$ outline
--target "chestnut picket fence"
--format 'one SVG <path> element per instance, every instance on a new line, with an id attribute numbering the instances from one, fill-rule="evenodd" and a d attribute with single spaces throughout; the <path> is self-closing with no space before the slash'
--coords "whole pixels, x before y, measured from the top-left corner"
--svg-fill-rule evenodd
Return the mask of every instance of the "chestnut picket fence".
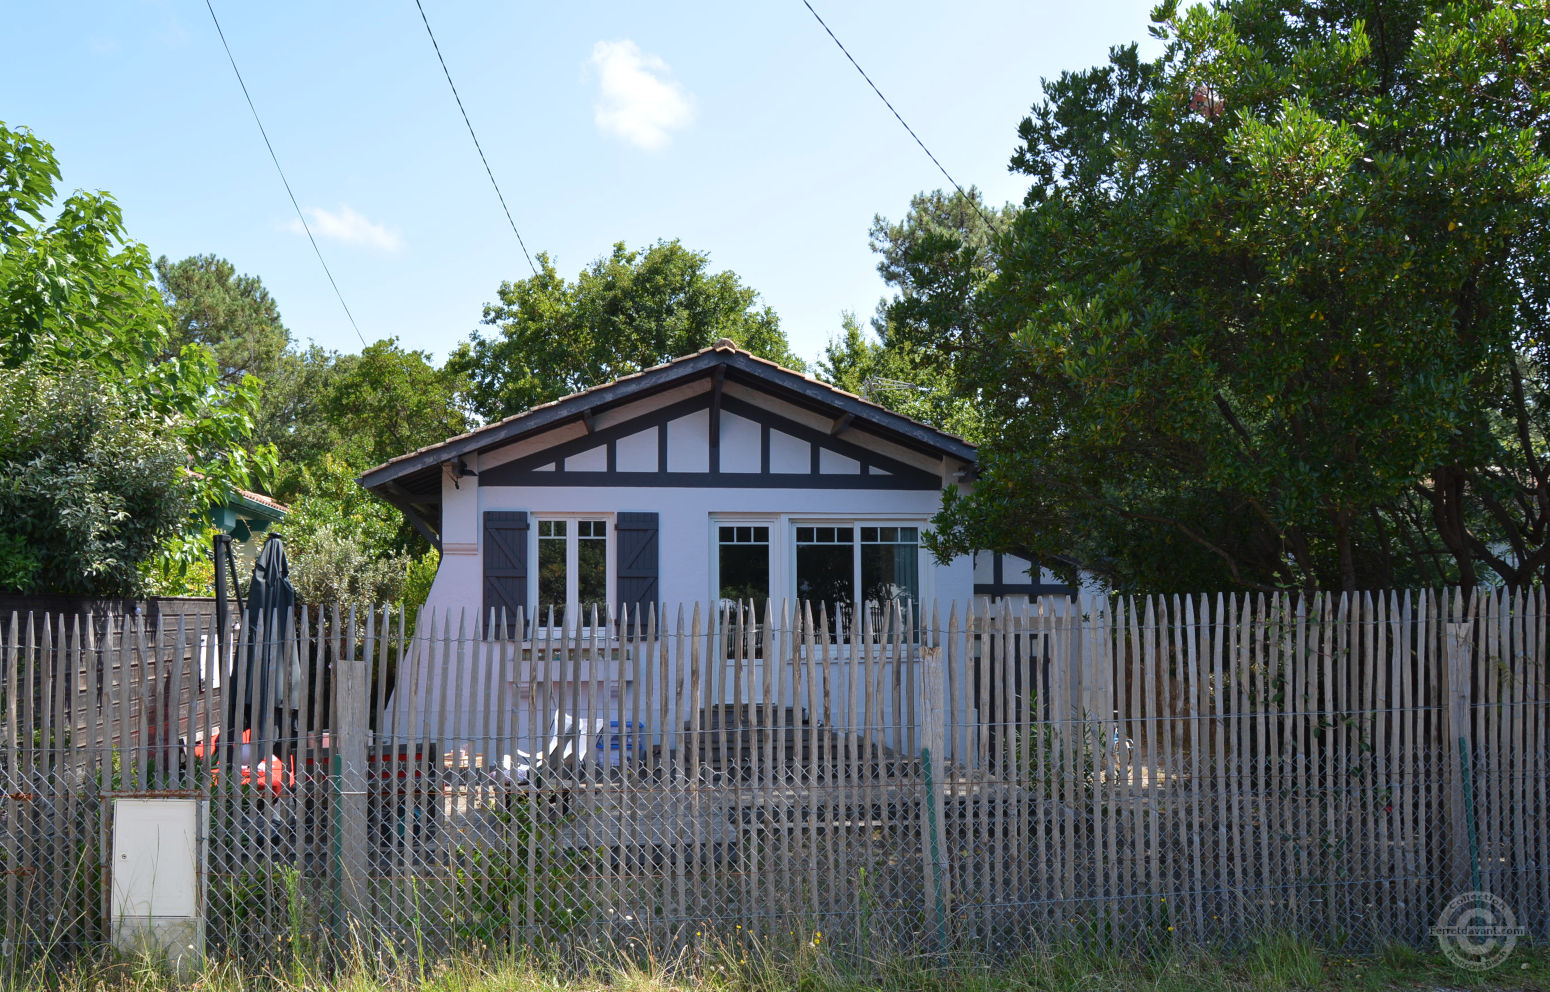
<path id="1" fill-rule="evenodd" d="M 1538 937 L 1550 922 L 1550 714 L 1544 589 L 1277 596 L 1162 596 L 842 609 L 805 604 L 709 604 L 573 622 L 384 609 L 367 613 L 301 610 L 252 629 L 215 630 L 211 617 L 11 614 L 0 626 L 0 950 L 11 961 L 78 952 L 106 941 L 112 925 L 110 823 L 116 797 L 193 798 L 207 809 L 199 906 L 211 954 L 319 954 L 345 945 L 425 954 L 534 945 L 699 949 L 789 945 L 841 954 L 1016 954 L 1070 938 L 1119 946 L 1229 943 L 1289 931 L 1334 949 L 1425 942 L 1451 899 L 1471 890 L 1493 893 Z"/>

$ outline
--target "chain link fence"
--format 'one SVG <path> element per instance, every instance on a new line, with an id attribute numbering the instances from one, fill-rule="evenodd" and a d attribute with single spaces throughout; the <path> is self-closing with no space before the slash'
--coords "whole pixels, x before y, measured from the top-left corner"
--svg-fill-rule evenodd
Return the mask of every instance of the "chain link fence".
<path id="1" fill-rule="evenodd" d="M 191 798 L 208 810 L 200 907 L 211 952 L 260 959 L 348 947 L 424 955 L 542 945 L 662 949 L 704 944 L 822 944 L 854 954 L 1016 954 L 1065 938 L 1122 945 L 1223 944 L 1290 930 L 1336 950 L 1425 942 L 1445 903 L 1472 888 L 1501 896 L 1533 935 L 1545 935 L 1550 898 L 1545 611 L 1540 593 L 1406 596 L 1050 602 L 924 616 L 916 611 L 730 608 L 558 627 L 521 617 L 301 614 L 222 638 L 203 619 L 144 626 L 79 618 L 13 618 L 3 632 L 0 840 L 6 956 L 75 952 L 111 934 L 109 838 L 115 796 Z"/>

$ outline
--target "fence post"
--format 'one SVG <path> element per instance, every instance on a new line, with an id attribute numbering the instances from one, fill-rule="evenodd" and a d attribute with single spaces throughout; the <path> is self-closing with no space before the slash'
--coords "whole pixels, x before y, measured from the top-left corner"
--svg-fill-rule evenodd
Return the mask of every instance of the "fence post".
<path id="1" fill-rule="evenodd" d="M 1470 663 L 1472 623 L 1467 621 L 1446 624 L 1446 689 L 1448 697 L 1448 733 L 1445 739 L 1449 780 L 1449 873 L 1454 893 L 1479 886 L 1473 882 L 1473 808 L 1471 782 L 1473 750 L 1471 715 L 1472 667 Z"/>
<path id="2" fill-rule="evenodd" d="M 364 903 L 367 853 L 366 804 L 366 714 L 369 694 L 362 662 L 355 657 L 355 615 L 352 607 L 346 632 L 340 631 L 337 611 L 335 615 L 334 699 L 335 715 L 331 729 L 331 781 L 335 809 L 332 865 L 334 888 L 340 901 L 340 936 L 348 934 L 351 924 L 361 920 Z"/>
<path id="3" fill-rule="evenodd" d="M 931 921 L 939 953 L 947 952 L 947 920 L 946 907 L 949 901 L 949 883 L 946 858 L 944 801 L 946 797 L 945 781 L 945 729 L 942 703 L 945 687 L 940 647 L 924 647 L 920 649 L 922 669 L 920 756 L 924 781 L 924 797 L 921 834 L 927 914 Z"/>

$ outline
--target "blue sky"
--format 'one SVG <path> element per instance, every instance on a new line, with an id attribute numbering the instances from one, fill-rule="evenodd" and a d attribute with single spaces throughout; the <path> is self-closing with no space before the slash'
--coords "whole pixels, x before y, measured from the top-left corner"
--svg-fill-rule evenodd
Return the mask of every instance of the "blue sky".
<path id="1" fill-rule="evenodd" d="M 455 81 L 530 252 L 548 251 L 567 278 L 622 239 L 633 247 L 674 237 L 739 275 L 776 309 L 797 353 L 812 359 L 838 330 L 844 309 L 869 317 L 883 291 L 866 238 L 874 214 L 899 218 L 913 193 L 946 183 L 797 0 L 750 3 L 486 3 L 422 0 Z M 475 329 L 501 281 L 530 274 L 466 132 L 413 3 L 217 3 L 216 11 L 288 177 L 366 340 L 392 336 L 440 357 Z M 349 352 L 361 347 L 297 223 L 201 0 L 12 4 L 0 74 L 0 121 L 29 127 L 56 146 L 67 188 L 105 189 L 121 201 L 131 235 L 171 258 L 214 252 L 264 280 L 296 338 Z M 1026 183 L 1006 171 L 1018 123 L 1040 94 L 1039 79 L 1101 62 L 1110 45 L 1146 39 L 1150 2 L 1055 3 L 811 0 L 816 9 L 957 180 L 982 187 L 994 203 L 1021 199 Z"/>

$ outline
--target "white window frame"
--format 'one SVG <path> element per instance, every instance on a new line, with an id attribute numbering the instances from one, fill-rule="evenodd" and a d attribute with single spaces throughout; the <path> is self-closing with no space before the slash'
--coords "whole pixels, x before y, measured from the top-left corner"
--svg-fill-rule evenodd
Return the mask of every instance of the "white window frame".
<path id="1" fill-rule="evenodd" d="M 930 567 L 929 556 L 922 541 L 930 522 L 924 518 L 912 518 L 895 515 L 854 514 L 847 516 L 792 516 L 787 518 L 784 530 L 784 555 L 785 567 L 784 588 L 791 603 L 797 602 L 797 572 L 796 555 L 798 527 L 853 527 L 852 594 L 854 598 L 861 585 L 861 549 L 860 527 L 908 527 L 917 529 L 917 574 L 919 582 L 917 605 L 929 602 L 934 592 L 934 569 Z"/>
<path id="2" fill-rule="evenodd" d="M 781 601 L 777 591 L 782 588 L 782 555 L 780 549 L 783 532 L 780 517 L 768 514 L 715 513 L 710 515 L 709 538 L 710 559 L 708 563 L 709 583 L 708 593 L 710 602 L 719 604 L 721 600 L 720 553 L 719 528 L 724 526 L 767 527 L 769 531 L 769 554 L 768 577 L 770 596 L 778 611 Z"/>
<path id="3" fill-rule="evenodd" d="M 539 556 L 541 521 L 564 521 L 566 525 L 566 613 L 565 628 L 576 629 L 575 611 L 579 610 L 579 523 L 583 521 L 600 521 L 604 525 L 606 610 L 599 613 L 599 623 L 606 626 L 612 623 L 617 602 L 616 517 L 612 512 L 552 512 L 530 511 L 532 539 L 527 554 L 528 560 L 527 599 L 534 609 L 533 626 L 535 630 L 547 630 L 548 612 L 539 602 Z"/>

